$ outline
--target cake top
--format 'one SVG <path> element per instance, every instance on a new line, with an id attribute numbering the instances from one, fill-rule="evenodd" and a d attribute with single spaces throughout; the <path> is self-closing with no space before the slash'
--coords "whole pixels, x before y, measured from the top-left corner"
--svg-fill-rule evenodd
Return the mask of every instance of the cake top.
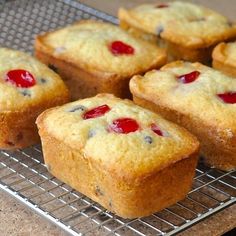
<path id="1" fill-rule="evenodd" d="M 0 48 L 0 109 L 2 112 L 9 111 L 19 111 L 23 108 L 29 107 L 40 103 L 46 100 L 50 100 L 60 96 L 68 92 L 63 82 L 60 77 L 46 66 L 34 58 L 22 52 L 10 49 L 4 48 Z"/>
<path id="2" fill-rule="evenodd" d="M 187 157 L 198 149 L 198 140 L 184 129 L 170 122 L 165 120 L 158 115 L 154 113 L 135 105 L 130 100 L 122 100 L 111 95 L 107 94 L 101 94 L 94 97 L 81 100 L 61 106 L 61 107 L 51 109 L 45 112 L 37 119 L 37 123 L 42 132 L 47 132 L 58 140 L 61 141 L 72 148 L 76 149 L 92 164 L 99 162 L 103 167 L 112 171 L 110 172 L 122 177 L 137 177 L 150 175 L 158 170 Z"/>
<path id="3" fill-rule="evenodd" d="M 216 12 L 205 7 L 185 2 L 180 2 L 177 1 L 164 4 L 149 4 L 141 5 L 129 10 L 123 9 L 119 9 L 119 18 L 134 27 L 158 36 L 169 41 L 183 46 L 192 48 L 207 47 L 229 38 L 236 36 L 236 26 L 231 24 L 225 17 Z"/>
<path id="4" fill-rule="evenodd" d="M 122 76 L 131 76 L 140 72 L 146 71 L 150 68 L 157 68 L 164 64 L 166 60 L 166 56 L 165 52 L 157 47 L 157 46 L 143 40 L 137 39 L 117 26 L 111 24 L 89 20 L 85 20 L 64 28 L 37 37 L 36 42 L 36 47 L 37 49 L 54 57 L 65 61 L 83 69 L 99 73 L 116 74 Z"/>
<path id="5" fill-rule="evenodd" d="M 220 72 L 199 63 L 191 63 L 179 61 L 165 65 L 159 72 L 154 70 L 147 73 L 143 76 L 135 76 L 131 79 L 130 84 L 131 92 L 141 98 L 143 98 L 158 104 L 161 106 L 168 107 L 181 113 L 199 120 L 210 126 L 215 127 L 223 128 L 228 131 L 231 136 L 233 131 L 236 132 L 236 79 L 227 76 Z"/>
<path id="6" fill-rule="evenodd" d="M 236 67 L 236 42 L 233 42 L 229 43 L 221 43 L 218 45 L 216 47 L 213 51 L 213 59 L 215 59 L 224 63 L 228 65 L 230 65 Z"/>

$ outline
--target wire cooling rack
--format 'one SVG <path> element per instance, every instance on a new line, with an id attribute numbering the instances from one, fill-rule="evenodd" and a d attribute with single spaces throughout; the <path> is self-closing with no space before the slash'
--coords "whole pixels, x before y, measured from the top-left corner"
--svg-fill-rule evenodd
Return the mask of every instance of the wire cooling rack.
<path id="1" fill-rule="evenodd" d="M 140 218 L 132 220 L 125 220 L 107 211 L 102 207 L 85 196 L 58 180 L 49 173 L 43 163 L 41 146 L 37 145 L 23 150 L 11 151 L 0 151 L 0 188 L 4 190 L 34 210 L 53 222 L 73 235 L 125 235 L 129 236 L 138 235 L 173 235 L 195 224 L 201 220 L 235 203 L 236 201 L 236 172 L 223 172 L 215 169 L 211 169 L 200 164 L 196 170 L 196 175 L 194 181 L 193 187 L 186 198 L 176 204 L 148 217 Z M 69 24 L 76 20 L 89 18 L 109 21 L 116 24 L 118 19 L 84 5 L 74 0 L 0 0 L 0 45 L 30 52 L 33 53 L 33 41 L 36 34 Z"/>

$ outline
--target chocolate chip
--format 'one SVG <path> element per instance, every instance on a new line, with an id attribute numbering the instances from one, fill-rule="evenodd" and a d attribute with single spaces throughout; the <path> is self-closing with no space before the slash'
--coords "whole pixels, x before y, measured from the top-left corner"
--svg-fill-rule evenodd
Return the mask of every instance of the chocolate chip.
<path id="1" fill-rule="evenodd" d="M 16 137 L 17 141 L 19 141 L 23 139 L 23 135 L 20 131 L 20 133 L 18 133 Z"/>
<path id="2" fill-rule="evenodd" d="M 22 89 L 21 94 L 26 97 L 31 97 L 31 94 L 29 90 L 23 90 Z"/>
<path id="3" fill-rule="evenodd" d="M 70 109 L 69 112 L 81 111 L 85 111 L 86 109 L 86 107 L 81 105 L 77 105 L 79 106 L 76 106 Z"/>
<path id="4" fill-rule="evenodd" d="M 48 67 L 52 70 L 57 73 L 58 72 L 58 68 L 53 65 L 54 64 L 49 64 Z"/>
<path id="5" fill-rule="evenodd" d="M 157 31 L 157 36 L 160 37 L 162 32 L 164 31 L 164 29 L 163 25 L 159 25 L 157 28 L 157 29 L 156 33 Z"/>
<path id="6" fill-rule="evenodd" d="M 91 138 L 95 136 L 96 135 L 96 131 L 94 130 L 89 130 L 88 134 L 88 138 Z"/>
<path id="7" fill-rule="evenodd" d="M 153 138 L 150 136 L 145 136 L 144 139 L 146 143 L 152 144 L 153 142 Z"/>
<path id="8" fill-rule="evenodd" d="M 95 189 L 95 195 L 98 196 L 103 196 L 104 194 L 99 187 L 100 186 L 96 186 Z"/>
<path id="9" fill-rule="evenodd" d="M 42 78 L 40 78 L 40 83 L 42 84 L 44 84 L 48 81 L 46 79 Z"/>

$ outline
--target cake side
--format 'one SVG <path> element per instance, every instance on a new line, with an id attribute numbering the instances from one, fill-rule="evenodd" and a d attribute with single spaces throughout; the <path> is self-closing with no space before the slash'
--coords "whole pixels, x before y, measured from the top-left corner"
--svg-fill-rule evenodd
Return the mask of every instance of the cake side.
<path id="1" fill-rule="evenodd" d="M 164 50 L 159 48 L 155 45 L 144 40 L 140 40 L 130 35 L 116 26 L 110 24 L 88 20 L 86 21 L 81 21 L 72 25 L 37 37 L 35 43 L 35 53 L 36 57 L 46 64 L 55 68 L 65 81 L 71 91 L 73 100 L 79 98 L 91 97 L 99 93 L 108 92 L 124 98 L 130 97 L 130 93 L 127 85 L 131 76 L 135 74 L 142 74 L 150 69 L 159 68 L 166 62 L 166 54 Z M 123 52 L 118 52 L 120 50 Z"/>
<path id="2" fill-rule="evenodd" d="M 131 97 L 128 84 L 130 80 L 124 79 L 118 75 L 114 73 L 104 72 L 95 71 L 95 70 L 91 71 L 87 71 L 79 67 L 60 59 L 55 58 L 51 55 L 43 52 L 39 50 L 35 50 L 35 54 L 38 59 L 60 74 L 66 84 L 70 90 L 72 101 L 81 98 L 91 97 L 95 95 L 99 92 L 105 92 L 109 91 L 113 94 L 119 97 L 124 98 Z"/>
<path id="3" fill-rule="evenodd" d="M 72 103 L 60 108 L 54 108 L 47 111 L 40 115 L 37 121 L 42 142 L 44 157 L 46 163 L 51 173 L 77 190 L 83 193 L 118 215 L 125 218 L 132 218 L 149 215 L 154 212 L 162 209 L 184 198 L 191 186 L 198 157 L 198 148 L 199 144 L 195 138 L 183 129 L 169 122 L 162 121 L 163 119 L 147 110 L 135 106 L 129 101 L 122 101 L 110 95 L 99 95 L 94 98 Z M 128 133 L 117 133 L 111 130 L 108 132 L 102 127 L 112 127 L 106 124 L 109 119 L 108 114 L 119 112 L 122 116 L 122 110 L 126 112 L 126 117 L 132 117 L 132 112 L 140 126 L 140 130 Z M 91 115 L 91 110 L 83 110 L 82 113 L 77 109 L 93 107 L 104 102 L 105 100 L 111 109 L 104 115 L 98 118 L 90 118 L 88 124 L 79 125 L 87 120 L 79 121 L 77 116 L 84 116 Z M 149 132 L 141 121 L 145 118 L 143 114 L 147 112 L 148 116 L 153 116 L 158 120 L 164 136 L 160 136 L 160 130 L 155 132 Z M 63 137 L 59 135 L 62 130 L 58 127 L 63 125 L 70 129 L 70 133 L 64 131 Z M 77 114 L 64 114 L 65 110 L 69 111 L 72 109 L 79 111 Z M 176 139 L 175 143 L 168 141 L 160 141 L 159 139 L 168 139 Z M 89 140 L 95 139 L 97 135 L 99 141 L 89 144 Z M 87 144 L 83 144 L 83 135 L 88 139 Z M 50 126 L 54 123 L 54 130 L 60 129 L 58 132 L 54 132 Z M 91 131 L 91 127 L 86 131 L 86 125 L 93 126 L 93 132 Z M 129 129 L 135 127 L 130 122 Z M 110 118 L 117 119 L 113 114 Z M 56 113 L 58 121 L 54 120 Z M 163 160 L 161 153 L 166 156 Z M 72 125 L 72 122 L 76 122 L 76 126 Z M 166 131 L 162 130 L 166 124 Z M 106 140 L 103 136 L 108 136 Z M 81 137 L 78 137 L 78 131 Z M 126 105 L 129 110 L 125 109 Z M 167 147 L 164 142 L 168 143 Z M 66 115 L 68 119 L 64 119 Z M 96 123 L 97 128 L 94 127 Z"/>
<path id="4" fill-rule="evenodd" d="M 194 175 L 194 170 L 196 166 L 198 158 L 197 152 L 187 158 L 179 161 L 170 166 L 163 169 L 155 175 L 151 175 L 140 182 L 132 183 L 128 183 L 124 180 L 114 177 L 111 172 L 107 171 L 100 167 L 100 163 L 92 163 L 81 155 L 78 150 L 74 149 L 56 139 L 41 128 L 40 133 L 42 143 L 45 162 L 50 172 L 59 179 L 103 206 L 110 211 L 124 218 L 134 218 L 143 216 L 147 216 L 153 213 L 161 210 L 185 198 L 191 188 Z"/>
<path id="5" fill-rule="evenodd" d="M 57 98 L 50 101 L 43 101 L 35 105 L 25 108 L 20 111 L 8 111 L 0 113 L 0 130 L 1 134 L 0 139 L 0 149 L 13 149 L 24 148 L 40 142 L 40 139 L 38 133 L 38 129 L 35 123 L 37 117 L 45 110 L 49 108 L 64 104 L 64 103 L 68 102 L 68 96 L 62 96 Z"/>
<path id="6" fill-rule="evenodd" d="M 205 160 L 209 165 L 226 170 L 234 169 L 236 165 L 236 158 L 235 154 L 236 146 L 236 125 L 235 120 L 236 114 L 235 105 L 227 102 L 227 98 L 231 96 L 236 89 L 236 84 L 234 79 L 228 77 L 223 74 L 198 63 L 173 62 L 165 66 L 159 71 L 154 71 L 147 73 L 144 77 L 138 76 L 133 77 L 130 82 L 130 87 L 134 100 L 137 104 L 150 109 L 159 113 L 164 117 L 186 128 L 198 137 L 201 143 L 201 153 L 205 156 Z M 183 81 L 186 74 L 188 82 Z M 193 78 L 195 73 L 198 78 Z M 226 101 L 223 101 L 224 97 Z"/>
<path id="7" fill-rule="evenodd" d="M 39 140 L 38 131 L 34 121 L 40 113 L 48 108 L 66 103 L 69 99 L 68 91 L 60 77 L 40 62 L 25 53 L 5 48 L 0 48 L 0 63 L 1 67 L 0 72 L 0 104 L 1 108 L 0 115 L 0 130 L 1 134 L 0 141 L 0 148 L 7 149 L 11 149 L 22 148 L 37 143 Z"/>
<path id="8" fill-rule="evenodd" d="M 59 76 L 45 65 L 36 59 L 26 53 L 10 49 L 4 48 L 0 48 L 0 63 L 1 67 L 0 72 L 0 101 L 1 111 L 21 111 L 21 110 L 41 103 L 42 102 L 47 101 L 49 102 L 54 99 L 67 98 L 69 97 L 67 88 Z"/>
<path id="9" fill-rule="evenodd" d="M 236 59 L 235 55 L 236 51 L 236 44 L 235 42 L 233 43 L 221 43 L 217 45 L 214 49 L 212 54 L 213 62 L 212 61 L 213 68 L 214 68 L 221 71 L 230 76 L 235 77 L 236 75 Z"/>
<path id="10" fill-rule="evenodd" d="M 215 45 L 209 47 L 199 48 L 190 48 L 167 41 L 161 38 L 160 39 L 160 35 L 155 35 L 133 27 L 122 20 L 120 20 L 120 27 L 127 31 L 134 36 L 148 41 L 153 44 L 157 45 L 161 48 L 165 49 L 167 53 L 167 61 L 169 62 L 177 60 L 183 60 L 192 62 L 196 62 L 196 61 L 208 64 L 210 64 L 212 51 Z"/>
<path id="11" fill-rule="evenodd" d="M 216 44 L 222 41 L 234 38 L 236 37 L 236 26 L 228 22 L 227 18 L 214 11 L 202 6 L 197 5 L 190 3 L 176 1 L 174 2 L 163 4 L 147 4 L 141 5 L 129 10 L 121 8 L 118 13 L 118 15 L 122 25 L 126 24 L 143 31 L 149 33 L 156 35 L 172 43 L 180 45 L 187 48 L 205 48 Z"/>
<path id="12" fill-rule="evenodd" d="M 167 106 L 162 106 L 158 103 L 153 102 L 140 97 L 136 93 L 133 97 L 134 102 L 138 105 L 151 110 L 158 113 L 167 119 L 180 125 L 184 127 L 193 133 L 199 139 L 200 143 L 200 153 L 203 158 L 203 160 L 206 165 L 228 171 L 235 169 L 236 164 L 235 157 L 235 150 L 230 148 L 227 143 L 229 138 L 228 130 L 220 130 L 218 127 L 212 126 L 200 120 L 192 118 L 194 116 L 187 116 L 183 114 L 178 110 L 169 109 Z"/>
<path id="13" fill-rule="evenodd" d="M 118 27 L 112 24 L 89 20 L 84 20 L 67 27 L 41 35 L 36 38 L 36 51 L 40 51 L 79 67 L 87 71 L 96 71 L 108 73 L 114 73 L 124 77 L 128 77 L 134 74 L 144 71 L 148 68 L 161 64 L 166 56 L 163 50 L 154 45 L 142 40 L 133 37 Z M 111 44 L 118 41 L 123 43 L 126 45 L 118 45 L 121 47 L 127 46 L 127 53 L 117 54 L 120 52 L 114 52 Z"/>
<path id="14" fill-rule="evenodd" d="M 85 156 L 89 156 L 98 161 L 105 168 L 115 168 L 110 170 L 114 175 L 122 173 L 122 178 L 127 176 L 127 182 L 130 176 L 144 175 L 148 175 L 188 156 L 196 147 L 197 140 L 184 129 L 163 119 L 159 116 L 149 111 L 134 105 L 131 101 L 118 99 L 111 95 L 99 95 L 95 97 L 81 100 L 47 111 L 43 115 L 43 122 L 49 133 L 57 139 L 73 148 L 81 150 Z M 106 112 L 102 115 L 93 119 L 84 119 L 83 115 L 89 110 L 98 109 L 105 109 Z M 115 131 L 111 130 L 116 125 L 126 125 L 126 121 L 134 130 L 129 131 L 129 127 L 127 133 L 118 133 L 123 130 L 119 127 Z M 157 127 L 156 129 L 160 130 L 160 134 L 155 133 L 152 127 Z M 40 126 L 40 118 L 38 118 Z M 126 169 L 125 173 L 123 169 Z"/>

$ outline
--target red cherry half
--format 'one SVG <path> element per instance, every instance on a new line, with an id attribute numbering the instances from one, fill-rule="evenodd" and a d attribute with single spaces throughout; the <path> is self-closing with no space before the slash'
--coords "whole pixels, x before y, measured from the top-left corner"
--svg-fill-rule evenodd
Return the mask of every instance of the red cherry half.
<path id="1" fill-rule="evenodd" d="M 103 115 L 111 110 L 109 106 L 105 104 L 100 106 L 99 106 L 90 110 L 83 114 L 83 119 L 86 119 L 84 120 L 88 119 L 95 118 L 103 116 Z"/>
<path id="2" fill-rule="evenodd" d="M 36 81 L 33 75 L 29 72 L 25 70 L 21 69 L 15 69 L 17 70 L 12 70 L 7 72 L 6 77 L 6 81 L 8 81 L 17 86 L 17 87 L 26 88 L 34 86 L 36 83 Z"/>
<path id="3" fill-rule="evenodd" d="M 236 102 L 236 92 L 226 92 L 228 93 L 217 94 L 218 97 L 226 103 L 233 104 L 235 104 Z"/>
<path id="4" fill-rule="evenodd" d="M 139 130 L 139 126 L 136 120 L 135 120 L 131 118 L 121 118 L 114 120 L 112 124 L 109 126 L 109 130 L 118 133 L 122 133 L 127 134 L 131 132 L 135 132 L 135 131 Z"/>
<path id="5" fill-rule="evenodd" d="M 129 45 L 124 43 L 121 41 L 115 41 L 111 43 L 110 47 L 110 51 L 115 55 L 130 55 L 134 54 L 135 51 L 133 47 Z"/>
<path id="6" fill-rule="evenodd" d="M 180 80 L 182 83 L 186 84 L 184 83 L 189 83 L 193 82 L 199 77 L 200 73 L 199 71 L 193 71 L 187 74 L 184 74 L 177 77 L 179 81 Z"/>
<path id="7" fill-rule="evenodd" d="M 166 8 L 170 6 L 167 4 L 160 4 L 155 7 L 157 8 Z"/>
<path id="8" fill-rule="evenodd" d="M 151 123 L 151 128 L 153 132 L 160 136 L 163 136 L 163 133 L 157 125 L 153 123 L 152 125 Z"/>

